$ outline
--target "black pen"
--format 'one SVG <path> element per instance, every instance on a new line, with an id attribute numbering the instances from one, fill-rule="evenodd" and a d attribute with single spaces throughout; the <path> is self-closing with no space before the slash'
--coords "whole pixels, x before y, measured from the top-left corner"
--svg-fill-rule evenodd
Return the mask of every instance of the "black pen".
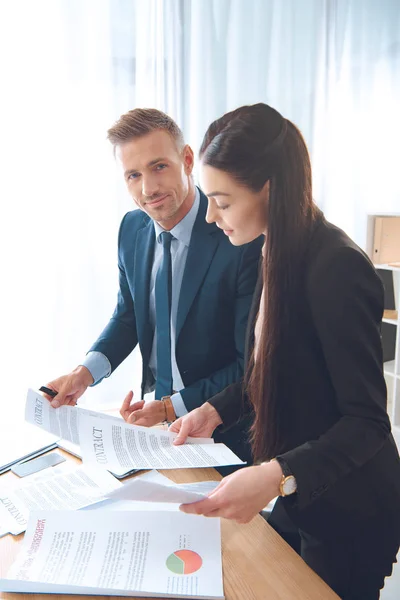
<path id="1" fill-rule="evenodd" d="M 43 386 L 39 388 L 39 391 L 43 392 L 52 397 L 53 399 L 58 393 L 58 392 L 51 389 L 45 386 Z"/>

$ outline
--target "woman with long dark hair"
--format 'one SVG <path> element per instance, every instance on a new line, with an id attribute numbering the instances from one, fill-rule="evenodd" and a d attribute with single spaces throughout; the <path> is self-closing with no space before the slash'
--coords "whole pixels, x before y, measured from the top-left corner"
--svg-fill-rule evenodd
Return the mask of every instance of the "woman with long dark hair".
<path id="1" fill-rule="evenodd" d="M 176 443 L 183 443 L 187 436 L 210 436 L 216 427 L 227 428 L 252 412 L 253 422 L 250 434 L 256 466 L 245 468 L 225 478 L 206 500 L 181 507 L 186 512 L 248 521 L 278 495 L 277 503 L 297 528 L 301 541 L 301 556 L 344 599 L 376 600 L 385 578 L 390 573 L 400 544 L 400 464 L 387 413 L 380 330 L 383 308 L 383 287 L 369 259 L 344 232 L 327 222 L 313 201 L 310 159 L 303 137 L 296 126 L 264 103 L 240 108 L 221 117 L 210 126 L 201 145 L 201 185 L 210 200 L 206 219 L 224 230 L 233 245 L 242 245 L 264 235 L 260 274 L 248 325 L 245 381 L 231 386 L 196 410 L 175 422 L 170 429 L 179 434 Z"/>

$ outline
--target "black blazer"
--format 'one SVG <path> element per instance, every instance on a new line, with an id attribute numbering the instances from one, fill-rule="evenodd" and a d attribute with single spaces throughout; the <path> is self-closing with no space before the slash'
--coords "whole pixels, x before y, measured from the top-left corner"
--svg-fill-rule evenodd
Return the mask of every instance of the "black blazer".
<path id="1" fill-rule="evenodd" d="M 289 299 L 294 312 L 289 342 L 283 353 L 278 376 L 279 401 L 285 404 L 283 431 L 285 441 L 280 453 L 297 479 L 298 493 L 283 499 L 286 510 L 298 527 L 320 536 L 342 535 L 355 527 L 365 525 L 365 520 L 376 516 L 394 518 L 400 523 L 400 464 L 398 452 L 392 436 L 386 408 L 387 398 L 384 376 L 380 330 L 383 311 L 383 286 L 371 262 L 346 234 L 323 219 L 313 231 L 303 265 L 300 286 L 295 298 Z M 220 414 L 226 428 L 250 410 L 243 397 L 242 387 L 240 383 L 232 385 L 210 400 Z M 253 345 L 255 321 L 263 282 L 259 279 L 250 316 L 247 337 L 247 358 Z"/>

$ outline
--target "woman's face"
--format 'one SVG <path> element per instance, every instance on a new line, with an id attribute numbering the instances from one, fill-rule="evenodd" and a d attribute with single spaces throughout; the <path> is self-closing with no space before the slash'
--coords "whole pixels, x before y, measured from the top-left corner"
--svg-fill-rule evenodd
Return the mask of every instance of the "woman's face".
<path id="1" fill-rule="evenodd" d="M 225 172 L 208 165 L 201 165 L 200 180 L 202 189 L 208 198 L 208 206 L 206 221 L 210 223 L 215 222 L 220 229 L 227 235 L 233 245 L 239 246 L 250 242 L 266 232 L 266 209 L 269 192 L 269 184 L 268 180 L 260 192 L 255 192 L 237 182 L 232 176 Z"/>

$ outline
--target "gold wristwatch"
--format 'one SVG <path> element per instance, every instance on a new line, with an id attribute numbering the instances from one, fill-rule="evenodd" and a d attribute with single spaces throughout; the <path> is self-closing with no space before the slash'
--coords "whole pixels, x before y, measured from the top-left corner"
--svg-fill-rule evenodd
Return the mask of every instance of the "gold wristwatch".
<path id="1" fill-rule="evenodd" d="M 297 491 L 297 483 L 295 478 L 287 464 L 282 458 L 274 458 L 270 460 L 276 460 L 279 464 L 282 470 L 282 477 L 279 486 L 280 497 L 284 497 L 292 494 Z"/>

